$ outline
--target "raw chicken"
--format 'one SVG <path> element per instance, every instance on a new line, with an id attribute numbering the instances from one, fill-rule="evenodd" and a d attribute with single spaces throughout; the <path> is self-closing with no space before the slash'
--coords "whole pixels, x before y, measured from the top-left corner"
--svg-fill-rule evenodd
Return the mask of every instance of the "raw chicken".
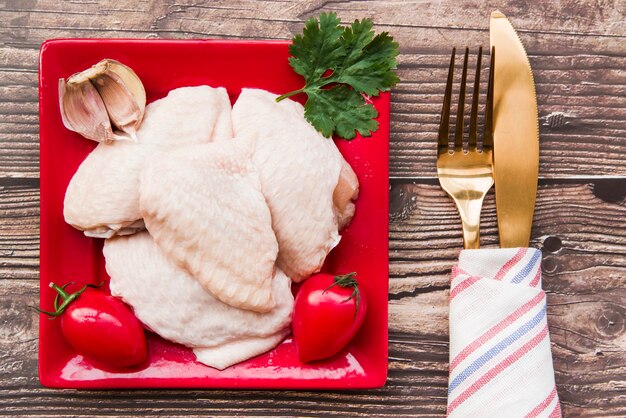
<path id="1" fill-rule="evenodd" d="M 168 158 L 153 158 L 148 161 L 141 175 L 140 196 L 140 208 L 146 227 L 165 254 L 186 270 L 217 298 L 234 307 L 262 312 L 266 312 L 274 307 L 271 284 L 278 247 L 271 225 L 270 212 L 263 196 L 259 179 L 250 162 L 250 151 L 245 147 L 246 141 L 224 141 L 184 148 L 168 154 Z"/>
<path id="2" fill-rule="evenodd" d="M 338 232 L 340 226 L 348 225 L 354 213 L 353 199 L 358 195 L 358 180 L 349 165 L 340 154 L 333 141 L 324 137 L 305 120 L 303 106 L 288 99 L 276 104 L 275 95 L 263 90 L 243 89 L 232 110 L 233 128 L 236 137 L 255 138 L 253 161 L 260 174 L 262 189 L 271 211 L 272 223 L 279 245 L 277 264 L 294 281 L 301 281 L 320 269 L 327 255 L 340 240 Z"/>
<path id="3" fill-rule="evenodd" d="M 166 339 L 192 347 L 199 361 L 215 368 L 222 369 L 270 350 L 283 340 L 289 332 L 293 299 L 290 289 L 290 279 L 277 269 L 272 284 L 273 298 L 276 304 L 273 310 L 264 314 L 234 308 L 219 301 L 203 288 L 198 281 L 179 268 L 164 255 L 146 231 L 128 237 L 118 237 L 107 240 L 104 246 L 104 254 L 106 258 L 106 268 L 111 278 L 110 287 L 112 294 L 120 297 L 132 306 L 136 315 L 145 325 Z"/>
<path id="4" fill-rule="evenodd" d="M 140 216 L 138 195 L 139 185 L 139 176 L 148 149 L 135 143 L 124 141 L 115 141 L 110 144 L 100 143 L 80 166 L 69 184 L 65 194 L 64 217 L 67 223 L 84 232 L 87 236 L 108 238 L 113 235 L 127 235 L 145 228 Z"/>
<path id="5" fill-rule="evenodd" d="M 222 370 L 230 366 L 266 352 L 274 348 L 288 336 L 290 332 L 289 326 L 276 333 L 265 337 L 252 337 L 244 338 L 213 347 L 204 347 L 194 348 L 194 353 L 198 361 L 202 363 L 213 367 Z M 282 277 L 291 283 L 290 279 L 281 272 Z"/>
<path id="6" fill-rule="evenodd" d="M 67 188 L 64 205 L 64 215 L 66 222 L 90 236 L 107 238 L 113 235 L 121 235 L 133 233 L 143 228 L 139 207 L 139 175 L 145 159 L 147 155 L 176 146 L 204 143 L 219 139 L 232 138 L 231 107 L 225 88 L 213 88 L 206 86 L 173 89 L 167 96 L 148 105 L 142 124 L 137 133 L 139 144 L 122 141 L 115 141 L 110 144 L 101 143 L 82 163 Z"/>
<path id="7" fill-rule="evenodd" d="M 336 218 L 338 223 L 339 230 L 340 230 L 347 226 L 351 221 L 355 213 L 355 207 L 354 200 L 358 199 L 359 187 L 358 179 L 352 168 L 346 160 L 342 158 L 342 164 L 339 179 L 333 193 L 333 200 Z"/>
<path id="8" fill-rule="evenodd" d="M 224 87 L 214 88 L 207 86 L 198 86 L 196 87 L 185 87 L 171 90 L 165 98 L 155 101 L 147 106 L 145 115 L 137 135 L 140 143 L 146 145 L 176 145 L 205 143 L 220 139 L 232 139 L 231 103 Z"/>

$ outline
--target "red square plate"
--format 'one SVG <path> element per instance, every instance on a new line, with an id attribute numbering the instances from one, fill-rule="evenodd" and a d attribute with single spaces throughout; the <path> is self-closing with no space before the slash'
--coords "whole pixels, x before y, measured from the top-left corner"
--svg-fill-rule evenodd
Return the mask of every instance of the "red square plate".
<path id="1" fill-rule="evenodd" d="M 222 371 L 197 363 L 191 350 L 164 340 L 153 334 L 149 335 L 150 361 L 145 368 L 131 372 L 117 373 L 100 370 L 75 353 L 62 337 L 58 320 L 40 319 L 39 377 L 44 386 L 67 388 L 178 388 L 189 387 L 206 388 L 339 389 L 379 387 L 385 383 L 387 372 L 388 218 L 388 172 L 389 94 L 384 94 L 372 100 L 379 112 L 380 129 L 369 138 L 358 138 L 350 142 L 337 140 L 338 147 L 359 177 L 361 188 L 355 219 L 344 232 L 340 245 L 330 254 L 324 270 L 330 272 L 358 271 L 362 290 L 369 303 L 367 315 L 363 327 L 347 349 L 329 360 L 307 365 L 300 363 L 290 338 L 272 351 Z M 48 286 L 50 281 L 96 283 L 108 278 L 105 271 L 101 240 L 89 238 L 65 223 L 62 214 L 63 199 L 67 185 L 79 165 L 96 144 L 64 128 L 59 111 L 57 87 L 58 80 L 86 68 L 104 58 L 116 59 L 133 68 L 144 83 L 149 101 L 163 97 L 173 88 L 198 85 L 225 86 L 233 103 L 243 87 L 263 88 L 278 94 L 301 88 L 303 81 L 288 65 L 288 42 L 267 42 L 208 40 L 171 41 L 161 40 L 50 40 L 41 47 L 39 80 L 40 96 L 41 214 L 40 260 L 41 270 L 41 306 L 51 308 L 53 292 Z"/>

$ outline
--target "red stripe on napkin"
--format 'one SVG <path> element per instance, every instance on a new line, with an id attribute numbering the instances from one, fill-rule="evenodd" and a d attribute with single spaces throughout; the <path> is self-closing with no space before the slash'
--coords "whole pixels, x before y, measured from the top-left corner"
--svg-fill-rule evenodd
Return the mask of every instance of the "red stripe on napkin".
<path id="1" fill-rule="evenodd" d="M 473 394 L 479 390 L 504 370 L 512 365 L 538 345 L 548 334 L 547 324 L 539 333 L 525 344 L 487 372 L 462 393 L 452 402 L 448 406 L 447 414 L 450 415 L 457 407 L 470 398 Z"/>
<path id="2" fill-rule="evenodd" d="M 513 323 L 523 315 L 543 301 L 545 297 L 545 293 L 542 292 L 538 294 L 533 298 L 486 332 L 460 352 L 454 359 L 449 366 L 450 372 L 451 372 L 468 356 L 483 344 L 488 341 L 508 326 Z"/>
<path id="3" fill-rule="evenodd" d="M 514 256 L 506 262 L 503 266 L 494 277 L 495 280 L 502 280 L 509 271 L 524 257 L 527 251 L 527 248 L 520 248 Z"/>
<path id="4" fill-rule="evenodd" d="M 556 386 L 550 393 L 546 399 L 544 400 L 525 416 L 525 418 L 535 418 L 539 416 L 552 402 L 556 396 L 557 392 L 556 391 Z"/>

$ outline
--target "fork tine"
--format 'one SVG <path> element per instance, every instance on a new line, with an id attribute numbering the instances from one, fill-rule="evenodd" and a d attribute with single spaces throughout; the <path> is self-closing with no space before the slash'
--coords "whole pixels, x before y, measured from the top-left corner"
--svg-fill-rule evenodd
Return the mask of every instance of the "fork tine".
<path id="1" fill-rule="evenodd" d="M 493 148 L 493 105 L 494 83 L 495 55 L 495 47 L 492 47 L 491 54 L 489 74 L 488 89 L 486 102 L 484 132 L 483 148 Z"/>
<path id="2" fill-rule="evenodd" d="M 455 133 L 454 138 L 454 142 L 455 148 L 462 148 L 463 142 L 464 120 L 465 94 L 466 89 L 467 69 L 468 60 L 469 48 L 465 48 L 465 52 L 463 70 L 461 83 L 459 97 L 457 113 Z"/>
<path id="3" fill-rule="evenodd" d="M 480 46 L 477 58 L 476 70 L 474 84 L 474 89 L 472 98 L 472 102 L 470 118 L 469 137 L 469 149 L 475 149 L 477 145 L 478 128 L 477 124 L 478 116 L 479 92 L 480 76 L 481 66 L 482 50 L 482 46 Z"/>
<path id="4" fill-rule="evenodd" d="M 447 152 L 449 145 L 449 127 L 450 109 L 452 89 L 455 57 L 456 48 L 453 48 L 451 56 L 449 69 L 443 105 L 442 106 L 439 131 L 438 144 L 439 149 L 445 149 Z"/>

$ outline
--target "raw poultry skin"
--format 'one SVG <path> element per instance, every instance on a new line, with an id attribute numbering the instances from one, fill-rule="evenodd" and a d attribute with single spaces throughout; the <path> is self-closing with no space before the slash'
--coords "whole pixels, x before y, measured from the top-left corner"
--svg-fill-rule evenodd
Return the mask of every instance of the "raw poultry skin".
<path id="1" fill-rule="evenodd" d="M 139 209 L 139 175 L 147 155 L 173 147 L 210 142 L 214 140 L 232 138 L 231 105 L 225 89 L 206 86 L 180 88 L 170 91 L 167 97 L 148 104 L 142 124 L 137 133 L 139 143 L 116 141 L 110 144 L 100 143 L 78 168 L 66 191 L 64 206 L 64 215 L 66 222 L 90 236 L 106 238 L 115 235 L 131 234 L 144 228 Z"/>
<path id="2" fill-rule="evenodd" d="M 338 224 L 339 230 L 345 228 L 351 221 L 355 213 L 355 205 L 354 201 L 358 198 L 359 190 L 359 184 L 357 176 L 348 162 L 342 156 L 342 164 L 338 182 L 333 192 L 333 201 L 335 213 Z"/>
<path id="3" fill-rule="evenodd" d="M 253 161 L 260 175 L 263 192 L 271 211 L 273 226 L 279 245 L 277 266 L 295 281 L 301 281 L 320 269 L 327 255 L 340 240 L 339 227 L 349 223 L 354 213 L 353 199 L 358 195 L 358 181 L 351 168 L 341 155 L 332 140 L 324 137 L 305 120 L 303 106 L 289 99 L 276 103 L 276 95 L 263 90 L 243 89 L 232 110 L 233 128 L 236 137 L 255 138 Z M 342 183 L 338 187 L 341 172 Z"/>
<path id="4" fill-rule="evenodd" d="M 116 141 L 110 144 L 100 143 L 80 166 L 69 184 L 65 194 L 64 211 L 64 218 L 67 223 L 84 232 L 88 236 L 106 238 L 116 234 L 121 235 L 131 234 L 144 228 L 143 222 L 140 217 L 138 193 L 139 187 L 139 174 L 143 165 L 147 149 L 131 142 L 123 141 Z"/>
<path id="5" fill-rule="evenodd" d="M 106 241 L 103 250 L 106 260 L 106 269 L 111 278 L 110 287 L 112 294 L 121 298 L 132 306 L 136 315 L 145 325 L 164 338 L 193 348 L 199 361 L 215 368 L 222 369 L 272 349 L 285 338 L 289 331 L 293 301 L 290 286 L 291 280 L 277 269 L 271 285 L 275 304 L 274 310 L 264 314 L 234 308 L 217 300 L 192 277 L 165 256 L 146 231 L 127 237 L 116 237 Z"/>
<path id="6" fill-rule="evenodd" d="M 227 92 L 223 87 L 215 88 L 206 86 L 180 88 L 170 91 L 167 96 L 148 105 L 141 126 L 137 133 L 139 143 L 146 145 L 160 145 L 164 146 L 205 143 L 221 139 L 231 139 L 233 135 L 231 115 L 231 105 Z"/>
<path id="7" fill-rule="evenodd" d="M 245 147 L 246 141 L 221 141 L 208 144 L 188 147 L 169 153 L 166 158 L 149 158 L 141 175 L 140 194 L 140 208 L 146 227 L 165 254 L 186 270 L 217 298 L 234 307 L 262 312 L 266 312 L 274 307 L 271 289 L 271 281 L 278 249 L 276 238 L 272 230 L 270 213 L 262 193 L 259 178 L 250 161 L 250 151 Z"/>

